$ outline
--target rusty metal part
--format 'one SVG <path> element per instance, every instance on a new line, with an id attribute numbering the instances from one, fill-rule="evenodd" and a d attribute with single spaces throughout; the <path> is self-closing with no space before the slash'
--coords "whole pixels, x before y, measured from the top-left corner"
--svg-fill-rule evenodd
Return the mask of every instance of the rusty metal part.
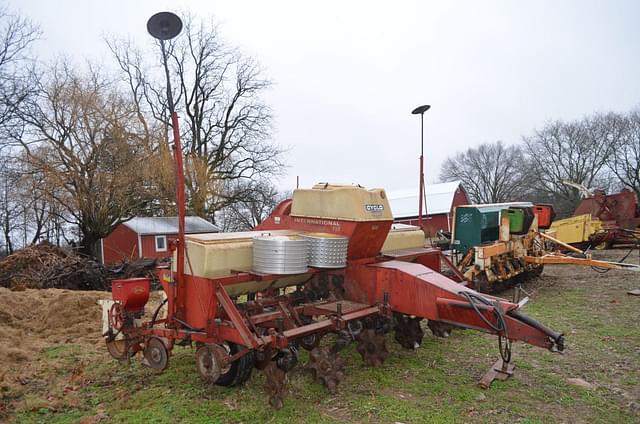
<path id="1" fill-rule="evenodd" d="M 479 382 L 479 386 L 484 389 L 488 389 L 491 385 L 493 381 L 498 380 L 505 380 L 512 376 L 514 372 L 515 368 L 514 364 L 510 363 L 505 363 L 502 359 L 498 359 L 492 366 L 489 370 L 482 378 Z"/>
<path id="2" fill-rule="evenodd" d="M 420 345 L 424 336 L 424 332 L 420 325 L 422 318 L 418 317 L 412 317 L 404 314 L 394 313 L 394 328 L 395 332 L 394 337 L 397 342 L 403 347 L 407 349 L 417 349 Z"/>
<path id="3" fill-rule="evenodd" d="M 263 370 L 271 363 L 273 358 L 275 355 L 271 346 L 267 345 L 264 350 L 256 352 L 255 357 L 255 367 L 259 370 Z"/>
<path id="4" fill-rule="evenodd" d="M 269 397 L 269 402 L 272 407 L 276 409 L 281 409 L 284 405 L 284 400 L 287 394 L 287 376 L 285 371 L 278 367 L 275 361 L 269 361 L 269 362 L 264 369 L 266 380 L 265 385 L 265 389 Z"/>
<path id="5" fill-rule="evenodd" d="M 315 382 L 324 385 L 332 393 L 334 393 L 338 384 L 345 378 L 344 369 L 345 361 L 337 355 L 337 353 L 327 347 L 317 347 L 310 352 L 309 356 L 310 360 L 306 367 L 312 371 L 313 377 Z"/>
<path id="6" fill-rule="evenodd" d="M 108 352 L 115 359 L 120 361 L 124 361 L 129 359 L 135 353 L 132 353 L 130 347 L 129 341 L 126 337 L 121 339 L 112 339 L 114 340 L 105 339 Z"/>
<path id="7" fill-rule="evenodd" d="M 224 347 L 217 344 L 204 344 L 197 349 L 196 354 L 196 367 L 203 380 L 211 384 L 216 383 L 222 374 L 228 373 L 230 369 L 230 364 L 224 364 L 225 359 L 228 355 L 228 351 Z"/>
<path id="8" fill-rule="evenodd" d="M 108 312 L 108 321 L 109 327 L 114 331 L 120 331 L 124 327 L 125 321 L 125 312 L 123 307 L 119 302 L 114 302 Z"/>
<path id="9" fill-rule="evenodd" d="M 165 343 L 158 337 L 152 336 L 147 340 L 144 352 L 145 361 L 143 363 L 151 368 L 159 371 L 163 371 L 167 368 L 169 360 L 169 354 Z"/>
<path id="10" fill-rule="evenodd" d="M 287 372 L 294 368 L 298 361 L 297 350 L 293 346 L 289 346 L 291 347 L 285 349 L 281 349 L 276 356 L 274 360 L 279 368 L 286 372 Z"/>
<path id="11" fill-rule="evenodd" d="M 464 256 L 459 262 L 458 264 L 458 268 L 462 273 L 465 269 L 472 264 L 473 259 L 475 255 L 475 249 L 471 248 L 470 248 Z"/>
<path id="12" fill-rule="evenodd" d="M 435 320 L 429 320 L 427 325 L 431 331 L 434 336 L 439 337 L 448 338 L 455 326 L 447 323 Z"/>
<path id="13" fill-rule="evenodd" d="M 366 365 L 373 366 L 377 366 L 382 364 L 389 354 L 386 345 L 384 334 L 381 334 L 373 328 L 369 328 L 364 330 L 358 335 L 356 339 L 358 342 L 357 350 L 361 355 Z"/>

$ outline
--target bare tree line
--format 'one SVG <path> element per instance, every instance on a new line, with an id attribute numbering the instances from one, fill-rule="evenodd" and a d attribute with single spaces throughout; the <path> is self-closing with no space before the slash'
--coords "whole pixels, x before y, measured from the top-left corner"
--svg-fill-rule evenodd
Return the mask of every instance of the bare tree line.
<path id="1" fill-rule="evenodd" d="M 78 66 L 67 59 L 37 66 L 30 47 L 42 36 L 39 28 L 28 20 L 0 8 L 0 220 L 2 248 L 6 251 L 44 239 L 57 243 L 76 241 L 88 253 L 96 254 L 97 242 L 123 221 L 135 215 L 175 215 L 175 176 L 172 159 L 171 132 L 164 77 L 160 70 L 159 47 L 142 48 L 125 39 L 108 39 L 116 71 L 98 65 Z M 249 228 L 264 218 L 280 196 L 270 181 L 283 167 L 283 149 L 272 141 L 272 113 L 261 95 L 272 86 L 255 60 L 224 44 L 214 24 L 187 17 L 183 34 L 167 44 L 184 145 L 188 212 L 204 217 L 229 230 Z M 625 187 L 640 195 L 640 109 L 626 113 L 595 114 L 581 120 L 549 122 L 515 146 L 489 142 L 448 158 L 441 169 L 441 180 L 460 179 L 475 202 L 489 203 L 516 200 L 534 200 L 554 203 L 562 214 L 571 212 L 580 198 L 576 190 L 561 183 L 566 179 L 592 188 L 615 189 Z"/>
<path id="2" fill-rule="evenodd" d="M 0 14 L 0 82 L 3 94 L 0 100 L 0 152 L 2 182 L 0 203 L 3 249 L 10 252 L 16 247 L 46 239 L 55 243 L 75 241 L 89 254 L 96 254 L 98 242 L 122 222 L 136 215 L 175 215 L 175 178 L 170 124 L 164 76 L 159 70 L 159 46 L 144 49 L 127 40 L 109 40 L 116 71 L 97 65 L 78 66 L 67 59 L 37 66 L 30 49 L 40 36 L 39 28 L 27 20 L 3 10 Z M 231 229 L 246 228 L 272 203 L 277 191 L 270 181 L 282 168 L 283 150 L 271 140 L 272 115 L 261 94 L 271 86 L 257 62 L 225 44 L 220 38 L 214 25 L 188 16 L 183 34 L 167 44 L 184 147 L 188 213 L 204 217 Z"/>
<path id="3" fill-rule="evenodd" d="M 640 199 L 640 110 L 633 110 L 627 113 L 594 114 L 575 121 L 554 121 L 546 123 L 543 127 L 524 137 L 521 144 L 506 146 L 501 142 L 486 143 L 448 158 L 442 166 L 440 176 L 443 181 L 460 180 L 475 203 L 494 203 L 519 200 L 529 200 L 553 203 L 561 215 L 571 214 L 580 200 L 580 194 L 577 189 L 562 182 L 569 181 L 583 185 L 589 188 L 610 191 L 624 188 L 633 191 Z"/>

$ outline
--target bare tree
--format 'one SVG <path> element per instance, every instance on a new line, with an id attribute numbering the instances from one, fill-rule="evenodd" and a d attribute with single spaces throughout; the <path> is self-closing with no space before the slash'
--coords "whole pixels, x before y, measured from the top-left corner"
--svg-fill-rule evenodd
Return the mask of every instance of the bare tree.
<path id="1" fill-rule="evenodd" d="M 501 141 L 494 143 L 485 143 L 476 148 L 472 148 L 447 159 L 441 167 L 440 180 L 445 181 L 460 180 L 473 201 L 477 203 L 496 203 L 517 200 L 522 197 L 523 192 L 527 186 L 527 176 L 524 165 L 524 156 L 519 146 L 505 146 Z"/>
<path id="2" fill-rule="evenodd" d="M 549 123 L 529 137 L 524 137 L 525 147 L 528 157 L 528 166 L 534 177 L 531 181 L 537 191 L 553 199 L 561 215 L 570 214 L 581 199 L 578 190 L 562 183 L 566 180 L 592 188 L 600 188 L 607 189 L 608 180 L 606 165 L 610 158 L 621 135 L 620 125 L 607 125 L 608 121 L 618 119 L 612 113 L 610 115 L 595 115 L 579 121 L 567 122 L 557 121 Z"/>
<path id="3" fill-rule="evenodd" d="M 19 172 L 15 160 L 5 155 L 0 158 L 0 227 L 2 230 L 4 249 L 7 254 L 13 253 L 15 246 L 14 238 L 16 234 L 21 228 L 21 222 L 19 218 L 22 216 L 23 209 L 19 200 L 19 193 L 17 189 L 19 177 Z"/>
<path id="4" fill-rule="evenodd" d="M 20 178 L 19 170 L 13 157 L 16 152 L 9 147 L 7 140 L 16 122 L 16 110 L 27 97 L 33 94 L 33 89 L 28 83 L 28 78 L 32 64 L 30 53 L 31 46 L 40 36 L 40 29 L 27 19 L 14 14 L 4 5 L 0 7 L 0 150 L 2 154 L 1 185 L 0 189 L 2 193 L 0 201 L 2 231 L 6 250 L 10 253 L 16 247 L 13 239 L 19 229 L 26 233 L 24 216 L 25 206 L 19 199 L 19 190 L 18 185 Z"/>
<path id="5" fill-rule="evenodd" d="M 190 212 L 214 220 L 216 211 L 237 202 L 247 201 L 254 192 L 246 189 L 252 180 L 268 178 L 279 173 L 282 168 L 282 150 L 270 141 L 272 117 L 269 109 L 260 96 L 272 84 L 262 76 L 262 70 L 255 61 L 226 46 L 218 36 L 215 26 L 187 17 L 183 33 L 168 44 L 172 76 L 177 83 L 176 106 L 183 120 L 183 144 L 186 162 L 186 182 Z M 150 62 L 128 42 L 113 42 L 109 44 L 123 72 L 125 82 L 138 102 L 139 108 L 168 126 L 164 91 L 150 68 L 144 64 Z M 157 56 L 157 47 L 152 53 Z"/>
<path id="6" fill-rule="evenodd" d="M 64 211 L 54 199 L 60 195 L 51 196 L 48 178 L 43 169 L 37 163 L 33 164 L 27 153 L 23 153 L 15 159 L 19 166 L 16 188 L 18 192 L 18 198 L 23 210 L 23 215 L 27 217 L 25 221 L 25 236 L 26 244 L 34 244 L 42 240 L 46 240 L 52 244 L 59 245 L 64 237 L 65 227 L 62 218 Z M 59 188 L 56 192 L 62 192 Z"/>
<path id="7" fill-rule="evenodd" d="M 33 83 L 38 92 L 18 109 L 24 130 L 15 139 L 23 148 L 30 168 L 43 177 L 40 189 L 46 193 L 48 201 L 56 203 L 66 211 L 58 217 L 67 217 L 78 226 L 84 251 L 94 255 L 97 251 L 97 242 L 112 231 L 121 222 L 129 218 L 145 207 L 153 193 L 147 190 L 147 178 L 152 173 L 146 166 L 148 157 L 152 155 L 151 136 L 137 121 L 135 107 L 125 100 L 109 81 L 93 68 L 82 75 L 65 62 L 51 69 L 46 79 L 35 79 Z"/>
<path id="8" fill-rule="evenodd" d="M 623 116 L 617 115 L 611 115 L 607 122 L 610 127 L 618 127 L 619 136 L 614 145 L 614 151 L 610 158 L 608 165 L 611 170 L 621 183 L 625 187 L 635 192 L 639 200 L 640 198 L 640 109 L 636 109 Z"/>
<path id="9" fill-rule="evenodd" d="M 278 191 L 276 187 L 267 181 L 250 182 L 243 190 L 249 192 L 244 196 L 245 200 L 233 203 L 219 211 L 217 222 L 221 224 L 223 231 L 235 231 L 248 230 L 252 229 L 266 218 L 278 204 L 281 201 L 290 196 L 290 193 L 282 193 Z"/>
<path id="10" fill-rule="evenodd" d="M 31 59 L 29 55 L 31 45 L 40 37 L 40 31 L 38 27 L 25 18 L 13 14 L 4 5 L 0 9 L 0 131 L 11 125 L 16 115 L 16 108 L 25 98 L 34 92 L 28 83 L 28 69 L 31 63 Z M 0 149 L 5 144 L 0 142 Z"/>

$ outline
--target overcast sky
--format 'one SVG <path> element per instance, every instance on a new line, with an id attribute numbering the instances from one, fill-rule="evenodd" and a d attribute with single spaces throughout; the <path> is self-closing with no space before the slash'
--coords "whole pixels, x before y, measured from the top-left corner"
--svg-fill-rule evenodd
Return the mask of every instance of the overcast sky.
<path id="1" fill-rule="evenodd" d="M 39 24 L 45 36 L 35 50 L 42 59 L 62 53 L 76 59 L 111 60 L 103 40 L 106 34 L 130 36 L 142 45 L 150 41 L 146 29 L 146 20 L 157 11 L 191 11 L 195 16 L 212 17 L 221 24 L 220 33 L 226 41 L 258 59 L 275 85 L 265 97 L 275 112 L 275 141 L 291 149 L 285 158 L 289 165 L 277 186 L 292 189 L 299 174 L 302 187 L 321 181 L 351 183 L 393 189 L 417 187 L 420 144 L 419 117 L 409 114 L 416 105 L 431 104 L 433 108 L 425 114 L 425 157 L 427 182 L 437 182 L 441 162 L 449 155 L 484 142 L 502 141 L 515 144 L 549 119 L 576 119 L 593 112 L 624 111 L 640 106 L 640 1 L 382 1 L 271 1 L 57 0 L 10 0 L 8 5 Z"/>

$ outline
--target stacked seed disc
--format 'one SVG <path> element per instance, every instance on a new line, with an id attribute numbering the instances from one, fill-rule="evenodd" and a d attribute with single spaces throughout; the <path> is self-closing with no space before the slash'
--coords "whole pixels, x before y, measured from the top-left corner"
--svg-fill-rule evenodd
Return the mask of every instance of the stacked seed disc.
<path id="1" fill-rule="evenodd" d="M 253 270 L 258 273 L 284 275 L 293 274 L 299 274 L 307 272 L 308 242 L 305 238 L 294 235 L 280 236 L 264 235 L 253 238 Z"/>
<path id="2" fill-rule="evenodd" d="M 344 236 L 327 233 L 307 233 L 302 235 L 309 243 L 308 266 L 320 268 L 342 268 L 346 266 L 347 253 L 348 247 L 348 238 Z"/>

